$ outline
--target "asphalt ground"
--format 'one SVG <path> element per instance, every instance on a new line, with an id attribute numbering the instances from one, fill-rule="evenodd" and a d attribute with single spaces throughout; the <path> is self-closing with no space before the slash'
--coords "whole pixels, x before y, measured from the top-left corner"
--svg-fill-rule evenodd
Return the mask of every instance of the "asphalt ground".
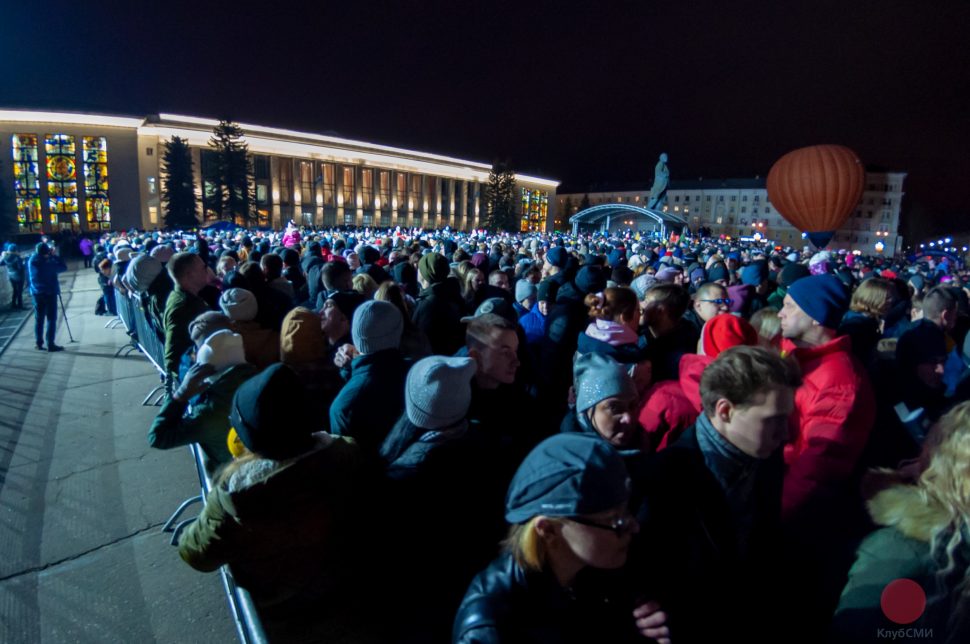
<path id="1" fill-rule="evenodd" d="M 184 564 L 160 527 L 182 500 L 199 493 L 196 472 L 187 447 L 163 452 L 149 448 L 145 437 L 156 408 L 141 406 L 142 399 L 159 381 L 156 370 L 137 352 L 117 359 L 113 354 L 128 341 L 122 328 L 105 329 L 108 318 L 94 315 L 95 302 L 100 293 L 94 271 L 80 268 L 80 262 L 62 276 L 63 301 L 75 342 L 71 342 L 61 314 L 56 341 L 67 349 L 59 354 L 35 350 L 32 313 L 0 311 L 0 349 L 5 331 L 10 341 L 0 355 L 0 643 L 120 642 L 234 642 L 237 638 L 219 575 L 197 573 Z M 196 504 L 186 515 L 199 511 Z"/>

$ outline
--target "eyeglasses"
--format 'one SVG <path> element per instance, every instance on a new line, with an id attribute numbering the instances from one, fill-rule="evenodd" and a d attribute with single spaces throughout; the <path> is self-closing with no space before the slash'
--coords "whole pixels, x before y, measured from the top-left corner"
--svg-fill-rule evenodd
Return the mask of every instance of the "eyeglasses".
<path id="1" fill-rule="evenodd" d="M 568 520 L 582 525 L 610 531 L 619 536 L 632 531 L 637 524 L 636 520 L 633 516 L 627 515 L 614 520 L 609 524 L 605 524 L 580 517 L 568 517 Z"/>
<path id="2" fill-rule="evenodd" d="M 702 299 L 698 301 L 702 302 L 713 303 L 719 305 L 730 305 L 733 303 L 733 299 L 727 298 L 719 298 L 715 299 Z"/>

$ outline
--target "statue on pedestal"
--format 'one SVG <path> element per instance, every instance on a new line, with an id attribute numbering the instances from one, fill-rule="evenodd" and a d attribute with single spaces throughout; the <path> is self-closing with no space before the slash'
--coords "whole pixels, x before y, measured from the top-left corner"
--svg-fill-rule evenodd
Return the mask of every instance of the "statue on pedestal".
<path id="1" fill-rule="evenodd" d="M 669 169 L 667 165 L 668 157 L 667 153 L 661 153 L 655 168 L 655 176 L 646 208 L 652 210 L 662 210 L 667 201 L 667 190 L 669 179 Z"/>

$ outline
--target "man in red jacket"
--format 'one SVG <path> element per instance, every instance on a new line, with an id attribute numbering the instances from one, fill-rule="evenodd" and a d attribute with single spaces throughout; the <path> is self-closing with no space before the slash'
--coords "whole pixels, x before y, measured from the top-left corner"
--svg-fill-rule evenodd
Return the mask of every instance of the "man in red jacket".
<path id="1" fill-rule="evenodd" d="M 874 421 L 875 403 L 870 384 L 864 370 L 852 356 L 850 338 L 836 335 L 836 329 L 848 307 L 849 295 L 839 280 L 830 274 L 799 279 L 789 290 L 779 315 L 783 337 L 782 350 L 797 360 L 803 372 L 803 385 L 797 390 L 792 424 L 793 436 L 785 449 L 786 473 L 783 500 L 783 514 L 790 517 L 821 496 L 833 498 L 850 478 L 866 443 Z"/>
<path id="2" fill-rule="evenodd" d="M 788 560 L 784 565 L 793 586 L 785 591 L 794 614 L 789 617 L 798 621 L 812 637 L 819 636 L 832 614 L 844 576 L 852 560 L 853 540 L 858 537 L 864 515 L 859 489 L 859 461 L 875 419 L 875 401 L 866 372 L 852 354 L 849 336 L 837 336 L 836 329 L 848 307 L 849 295 L 838 278 L 827 274 L 802 278 L 790 286 L 780 315 L 784 354 L 792 356 L 801 366 L 803 383 L 795 393 L 795 410 L 791 418 L 791 437 L 784 449 L 785 467 L 782 501 L 782 520 L 787 534 L 785 545 Z"/>

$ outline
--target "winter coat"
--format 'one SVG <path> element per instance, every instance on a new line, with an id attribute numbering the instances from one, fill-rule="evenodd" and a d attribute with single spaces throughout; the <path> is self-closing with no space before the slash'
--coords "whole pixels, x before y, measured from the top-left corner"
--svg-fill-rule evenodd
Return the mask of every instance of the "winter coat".
<path id="1" fill-rule="evenodd" d="M 402 611 L 401 619 L 410 623 L 402 628 L 412 636 L 408 641 L 442 641 L 446 636 L 469 579 L 494 556 L 505 525 L 501 518 L 506 490 L 495 484 L 496 468 L 491 443 L 472 422 L 443 431 L 430 431 L 413 426 L 403 414 L 381 447 L 381 458 L 387 465 L 388 484 L 384 498 L 387 525 L 407 525 L 409 530 L 398 532 L 386 548 L 390 553 L 391 578 L 409 579 L 408 597 L 402 597 L 394 609 Z M 441 539 L 442 534 L 459 535 L 452 538 Z"/>
<path id="2" fill-rule="evenodd" d="M 60 293 L 60 287 L 57 275 L 67 270 L 67 266 L 59 256 L 34 254 L 27 260 L 30 295 L 56 295 Z"/>
<path id="3" fill-rule="evenodd" d="M 847 336 L 840 336 L 818 347 L 798 348 L 788 340 L 783 341 L 783 354 L 794 356 L 801 368 L 803 383 L 796 392 L 794 413 L 791 418 L 792 437 L 784 451 L 787 468 L 783 498 L 783 513 L 787 516 L 797 513 L 811 504 L 820 512 L 829 503 L 844 496 L 872 429 L 875 411 L 875 401 L 868 377 L 851 351 L 851 339 Z"/>
<path id="4" fill-rule="evenodd" d="M 869 503 L 869 511 L 875 522 L 882 527 L 866 537 L 860 545 L 834 616 L 832 626 L 832 642 L 867 642 L 886 641 L 878 636 L 881 631 L 895 631 L 901 628 L 933 631 L 933 635 L 924 640 L 930 642 L 970 642 L 970 617 L 964 604 L 962 611 L 962 624 L 956 602 L 960 594 L 956 586 L 962 581 L 970 561 L 970 535 L 964 535 L 954 554 L 957 566 L 953 573 L 941 577 L 936 574 L 946 565 L 945 553 L 936 556 L 930 551 L 934 531 L 948 529 L 947 511 L 938 504 L 925 501 L 915 485 L 897 485 L 879 492 Z M 903 627 L 887 619 L 881 605 L 882 594 L 888 584 L 899 579 L 913 580 L 922 588 L 926 597 L 926 608 L 917 619 Z M 947 622 L 952 614 L 956 620 L 952 623 Z"/>
<path id="5" fill-rule="evenodd" d="M 349 436 L 355 439 L 365 453 L 376 454 L 387 435 L 404 410 L 404 390 L 408 367 L 398 350 L 393 348 L 355 357 L 351 364 L 351 376 L 332 403 L 330 409 L 330 432 L 336 435 Z"/>
<path id="6" fill-rule="evenodd" d="M 82 256 L 88 257 L 92 255 L 92 251 L 94 244 L 90 239 L 84 238 L 79 242 L 79 246 Z"/>
<path id="7" fill-rule="evenodd" d="M 489 565 L 474 577 L 461 603 L 454 621 L 452 640 L 455 644 L 496 644 L 510 642 L 525 644 L 556 644 L 602 642 L 619 643 L 647 642 L 637 633 L 632 615 L 636 597 L 631 585 L 620 572 L 585 569 L 578 574 L 571 588 L 562 588 L 550 571 L 530 571 L 522 568 L 508 552 L 501 554 Z"/>
<path id="8" fill-rule="evenodd" d="M 165 338 L 164 353 L 164 366 L 167 373 L 173 374 L 178 373 L 179 363 L 183 354 L 193 344 L 189 335 L 189 324 L 199 315 L 209 310 L 204 300 L 197 296 L 183 290 L 180 286 L 176 285 L 167 299 L 163 316 Z"/>
<path id="9" fill-rule="evenodd" d="M 539 310 L 538 304 L 535 304 L 529 311 L 519 318 L 518 323 L 524 329 L 526 340 L 529 345 L 535 345 L 541 341 L 545 334 L 546 328 L 546 318 Z"/>
<path id="10" fill-rule="evenodd" d="M 638 345 L 638 339 L 635 333 L 625 328 L 620 323 L 597 320 L 587 327 L 586 331 L 580 334 L 577 341 L 577 352 L 584 355 L 590 353 L 601 353 L 609 356 L 619 363 L 624 364 L 636 364 L 649 358 L 647 347 Z M 618 344 L 605 340 L 611 333 L 616 337 L 624 338 L 630 337 L 631 341 L 626 343 Z"/>
<path id="11" fill-rule="evenodd" d="M 746 495 L 751 513 L 746 548 L 739 544 L 738 523 L 725 490 L 710 469 L 698 438 L 698 426 L 692 425 L 667 449 L 648 458 L 640 478 L 644 501 L 636 511 L 641 521 L 641 531 L 635 535 L 630 564 L 631 568 L 654 579 L 660 592 L 657 598 L 670 614 L 672 635 L 685 642 L 711 642 L 720 640 L 724 625 L 750 605 L 758 605 L 758 619 L 748 625 L 750 641 L 764 641 L 751 635 L 766 628 L 772 617 L 767 601 L 777 586 L 767 582 L 778 562 L 774 559 L 780 534 L 780 500 L 784 465 L 780 451 L 767 459 L 758 461 L 749 472 L 751 490 Z M 702 619 L 696 619 L 698 606 L 704 606 Z"/>
<path id="12" fill-rule="evenodd" d="M 255 366 L 245 363 L 231 367 L 219 375 L 209 388 L 197 397 L 189 408 L 187 403 L 168 397 L 156 416 L 148 434 L 148 443 L 153 448 L 168 449 L 197 442 L 213 465 L 220 465 L 233 460 L 226 443 L 230 428 L 229 417 L 233 396 L 240 385 L 259 371 Z"/>
<path id="13" fill-rule="evenodd" d="M 25 277 L 24 268 L 24 262 L 21 256 L 14 252 L 5 252 L 0 263 L 7 268 L 8 276 L 11 281 L 24 281 Z"/>
<path id="14" fill-rule="evenodd" d="M 309 589 L 338 589 L 355 561 L 352 546 L 358 526 L 353 517 L 359 503 L 354 492 L 365 488 L 360 478 L 366 471 L 357 446 L 349 439 L 318 434 L 316 448 L 296 458 L 280 462 L 256 457 L 233 464 L 234 470 L 209 492 L 202 513 L 179 537 L 179 555 L 194 569 L 209 573 L 229 564 L 237 583 L 248 590 L 258 602 L 280 601 Z"/>
<path id="15" fill-rule="evenodd" d="M 693 425 L 702 410 L 702 402 L 700 394 L 700 380 L 704 370 L 714 359 L 708 356 L 695 354 L 687 354 L 681 357 L 679 369 L 679 379 L 658 382 L 652 386 L 645 396 L 639 415 L 639 421 L 650 440 L 650 444 L 654 451 L 659 451 L 676 442 L 685 429 Z"/>
<path id="16" fill-rule="evenodd" d="M 418 296 L 412 315 L 413 322 L 429 338 L 434 354 L 452 356 L 464 343 L 464 329 L 460 320 L 465 306 L 457 279 L 450 277 L 423 290 Z"/>

